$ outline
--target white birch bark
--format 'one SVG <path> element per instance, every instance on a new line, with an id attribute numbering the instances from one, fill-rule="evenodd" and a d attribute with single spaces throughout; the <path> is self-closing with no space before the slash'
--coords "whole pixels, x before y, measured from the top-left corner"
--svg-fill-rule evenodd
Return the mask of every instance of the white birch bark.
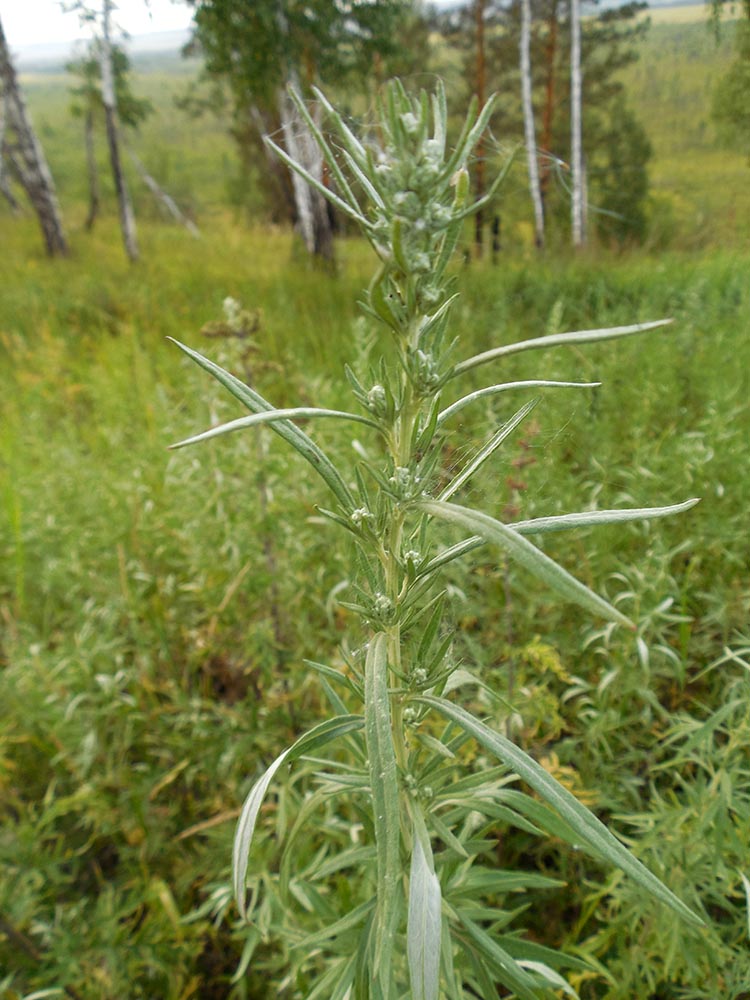
<path id="1" fill-rule="evenodd" d="M 100 58 L 102 85 L 102 99 L 104 107 L 107 137 L 113 176 L 118 201 L 121 231 L 126 252 L 131 261 L 136 261 L 139 255 L 134 214 L 121 162 L 117 121 L 117 113 L 111 47 L 111 13 L 113 5 L 112 0 L 103 0 L 102 11 L 102 35 L 100 49 Z"/>
<path id="2" fill-rule="evenodd" d="M 14 131 L 15 143 L 11 155 L 12 163 L 37 215 L 43 234 L 47 251 L 50 256 L 65 255 L 68 251 L 53 179 L 42 149 L 32 125 L 18 81 L 1 23 L 0 24 L 0 82 L 2 86 L 4 104 L 7 115 L 7 125 Z"/>
<path id="3" fill-rule="evenodd" d="M 5 159 L 6 113 L 5 109 L 6 103 L 5 95 L 0 92 L 0 191 L 7 201 L 14 214 L 20 214 L 20 206 L 12 190 L 6 170 Z"/>
<path id="4" fill-rule="evenodd" d="M 293 170 L 292 181 L 298 223 L 303 240 L 309 253 L 327 260 L 333 260 L 333 235 L 326 199 Z M 299 120 L 287 91 L 289 85 L 301 93 L 297 68 L 289 62 L 286 69 L 286 86 L 280 90 L 278 101 L 282 131 L 287 152 L 291 158 L 300 164 L 318 181 L 323 182 L 323 158 L 317 145 L 304 122 Z M 278 3 L 277 18 L 282 34 L 286 36 L 289 30 L 283 3 Z"/>
<path id="5" fill-rule="evenodd" d="M 327 206 L 324 198 L 307 183 L 297 172 L 292 172 L 292 181 L 299 228 L 308 253 L 330 259 L 333 255 L 333 241 Z M 305 124 L 299 120 L 288 93 L 284 90 L 279 97 L 279 109 L 286 150 L 292 159 L 304 166 L 311 175 L 322 182 L 323 176 L 323 159 L 318 147 Z"/>
<path id="6" fill-rule="evenodd" d="M 585 244 L 584 205 L 583 151 L 582 130 L 582 79 L 581 56 L 581 23 L 580 0 L 570 0 L 571 60 L 571 161 L 572 183 L 572 243 L 577 249 Z"/>
<path id="7" fill-rule="evenodd" d="M 541 193 L 532 96 L 532 86 L 530 48 L 531 22 L 531 7 L 530 0 L 521 0 L 520 64 L 524 129 L 530 191 L 534 213 L 535 244 L 540 249 L 544 246 L 545 236 L 545 227 L 543 203 Z"/>

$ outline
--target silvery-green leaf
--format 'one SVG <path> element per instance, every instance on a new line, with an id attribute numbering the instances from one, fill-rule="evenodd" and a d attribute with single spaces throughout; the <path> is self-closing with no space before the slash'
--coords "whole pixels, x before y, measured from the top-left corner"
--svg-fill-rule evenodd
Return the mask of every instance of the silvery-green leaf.
<path id="1" fill-rule="evenodd" d="M 258 815 L 267 790 L 276 773 L 285 762 L 291 762 L 304 754 L 312 751 L 338 737 L 363 727 L 362 716 L 350 715 L 327 720 L 305 734 L 278 756 L 254 785 L 245 801 L 238 822 L 234 840 L 233 855 L 233 887 L 240 914 L 244 919 L 246 912 L 245 888 L 248 863 L 248 854 L 251 846 Z"/>
<path id="2" fill-rule="evenodd" d="M 359 214 L 363 214 L 354 194 L 351 189 L 346 178 L 338 164 L 332 150 L 309 111 L 306 103 L 300 94 L 293 88 L 289 88 L 290 97 L 304 119 L 311 134 L 314 138 L 335 180 L 338 187 L 344 194 L 352 209 Z"/>
<path id="3" fill-rule="evenodd" d="M 586 383 L 549 380 L 523 380 L 519 381 L 492 385 L 475 391 L 461 398 L 441 412 L 438 417 L 438 425 L 442 424 L 445 420 L 454 415 L 466 406 L 480 398 L 508 391 L 531 388 L 547 387 L 566 388 L 595 388 L 601 386 L 600 382 Z"/>
<path id="4" fill-rule="evenodd" d="M 378 425 L 370 419 L 361 415 L 342 411 L 311 407 L 297 407 L 267 411 L 236 419 L 190 437 L 170 446 L 173 450 L 179 448 L 253 426 L 287 420 L 318 418 L 335 418 L 344 419 L 366 424 L 376 429 Z"/>
<path id="5" fill-rule="evenodd" d="M 520 534 L 525 535 L 559 531 L 640 520 L 659 518 L 685 512 L 700 502 L 700 498 L 693 498 L 681 503 L 663 507 L 598 510 L 532 519 L 508 524 L 508 527 Z"/>
<path id="6" fill-rule="evenodd" d="M 482 364 L 519 352 L 544 348 L 602 341 L 630 336 L 671 324 L 671 318 L 657 321 L 618 327 L 569 332 L 541 337 L 501 346 L 482 353 L 457 364 L 451 375 L 456 376 Z"/>
<path id="7" fill-rule="evenodd" d="M 265 135 L 264 139 L 266 143 L 281 160 L 291 169 L 301 176 L 307 183 L 321 194 L 345 215 L 357 222 L 365 230 L 371 228 L 367 219 L 360 211 L 356 210 L 329 188 L 293 159 L 269 137 Z"/>
<path id="8" fill-rule="evenodd" d="M 410 873 L 407 933 L 407 954 L 412 992 L 411 1000 L 438 1000 L 441 941 L 441 892 L 439 880 L 435 872 L 430 842 L 421 814 L 417 814 L 415 809 L 412 854 Z"/>
<path id="9" fill-rule="evenodd" d="M 515 993 L 520 1000 L 548 1000 L 550 994 L 545 990 L 540 990 L 539 984 L 485 930 L 458 910 L 458 916 L 474 947 L 476 947 L 488 962 L 496 979 Z"/>
<path id="10" fill-rule="evenodd" d="M 520 960 L 519 965 L 526 969 L 535 973 L 542 979 L 554 990 L 579 1000 L 578 994 L 560 974 L 543 963 L 531 960 Z"/>
<path id="11" fill-rule="evenodd" d="M 614 607 L 575 578 L 565 569 L 511 528 L 486 514 L 456 505 L 430 500 L 424 500 L 415 505 L 418 509 L 435 517 L 460 526 L 483 538 L 488 542 L 499 546 L 513 559 L 565 598 L 579 604 L 594 614 L 619 623 L 633 629 L 633 623 Z"/>
<path id="12" fill-rule="evenodd" d="M 493 436 L 490 440 L 452 481 L 446 487 L 439 496 L 439 501 L 446 501 L 456 492 L 475 474 L 512 432 L 525 418 L 537 404 L 537 400 L 531 400 L 515 413 Z"/>
<path id="13" fill-rule="evenodd" d="M 396 929 L 399 915 L 399 893 L 401 874 L 400 847 L 400 810 L 397 765 L 393 743 L 388 685 L 387 638 L 384 633 L 378 633 L 370 641 L 365 664 L 365 732 L 372 799 L 377 858 L 377 913 L 375 962 L 381 986 L 389 981 Z"/>
<path id="14" fill-rule="evenodd" d="M 420 695 L 413 700 L 430 706 L 461 727 L 511 769 L 549 804 L 554 807 L 580 838 L 582 844 L 599 857 L 618 867 L 655 898 L 665 903 L 691 924 L 701 926 L 704 922 L 637 859 L 630 852 L 599 819 L 531 757 L 511 741 L 491 729 L 463 708 L 446 700 L 429 695 Z"/>
<path id="15" fill-rule="evenodd" d="M 750 938 L 750 881 L 740 870 L 739 874 L 742 881 L 746 899 L 746 906 L 748 917 L 747 916 L 748 930 L 748 935 Z"/>
<path id="16" fill-rule="evenodd" d="M 332 120 L 341 137 L 350 153 L 357 158 L 361 167 L 367 164 L 367 151 L 354 134 L 348 127 L 339 113 L 328 100 L 324 93 L 314 86 L 313 92 L 324 108 L 327 114 Z"/>
<path id="17" fill-rule="evenodd" d="M 345 510 L 350 511 L 354 510 L 356 505 L 350 491 L 335 466 L 319 447 L 299 428 L 292 421 L 282 420 L 270 424 L 271 429 L 296 449 L 308 463 L 312 465 L 337 498 Z M 253 413 L 269 412 L 277 409 L 256 391 L 219 366 L 202 355 L 173 338 L 169 338 L 189 357 L 212 376 Z"/>

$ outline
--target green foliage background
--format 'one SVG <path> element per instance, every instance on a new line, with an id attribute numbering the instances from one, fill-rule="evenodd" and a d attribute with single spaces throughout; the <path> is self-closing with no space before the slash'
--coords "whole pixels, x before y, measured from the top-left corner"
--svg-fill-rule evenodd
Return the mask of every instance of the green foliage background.
<path id="1" fill-rule="evenodd" d="M 257 440 L 243 434 L 184 453 L 166 453 L 167 444 L 237 411 L 164 341 L 173 335 L 237 368 L 250 365 L 258 388 L 275 403 L 348 404 L 340 367 L 364 341 L 355 301 L 371 270 L 367 252 L 356 241 L 340 240 L 338 274 L 321 274 L 300 257 L 289 233 L 247 226 L 225 203 L 236 177 L 232 148 L 219 120 L 186 121 L 168 100 L 190 67 L 160 63 L 138 81 L 158 109 L 138 140 L 163 184 L 199 216 L 201 242 L 163 223 L 143 199 L 139 205 L 143 263 L 134 269 L 124 262 L 113 217 L 85 237 L 81 143 L 58 78 L 28 80 L 30 103 L 59 185 L 74 248 L 71 260 L 46 261 L 33 223 L 3 214 L 0 288 L 0 997 L 16 1000 L 40 989 L 87 999 L 308 996 L 317 964 L 289 965 L 281 932 L 318 919 L 309 898 L 282 898 L 274 834 L 289 828 L 308 787 L 304 769 L 268 806 L 255 859 L 268 901 L 251 931 L 238 924 L 229 891 L 230 848 L 235 814 L 253 779 L 319 710 L 319 688 L 301 658 L 334 661 L 348 621 L 334 599 L 347 570 L 348 551 L 317 520 L 318 490 L 298 461 L 269 436 L 261 474 Z M 627 70 L 629 92 L 655 149 L 650 252 L 536 260 L 527 249 L 523 174 L 510 180 L 503 204 L 507 245 L 496 267 L 487 261 L 461 271 L 460 333 L 467 352 L 517 337 L 675 316 L 669 332 L 590 350 L 508 363 L 508 376 L 602 380 L 593 397 L 547 396 L 513 463 L 484 474 L 476 487 L 498 517 L 509 504 L 529 518 L 589 505 L 670 503 L 694 494 L 704 501 L 683 518 L 548 542 L 550 552 L 638 619 L 639 640 L 590 625 L 542 592 L 520 603 L 510 570 L 482 557 L 452 579 L 462 656 L 514 705 L 513 736 L 614 825 L 645 861 L 691 904 L 700 900 L 712 922 L 701 940 L 642 900 L 634 888 L 552 838 L 543 841 L 498 827 L 496 863 L 566 880 L 563 887 L 510 892 L 505 902 L 533 940 L 567 947 L 602 971 L 569 973 L 583 1000 L 740 1000 L 750 995 L 746 877 L 750 878 L 750 632 L 747 441 L 750 437 L 750 305 L 746 160 L 714 144 L 707 96 L 725 53 L 698 24 L 655 26 L 640 64 Z M 258 315 L 254 354 L 200 334 L 229 294 Z M 322 813 L 319 836 L 297 843 L 296 867 L 304 868 L 327 837 L 346 843 L 354 817 Z M 357 895 L 350 879 L 333 876 L 323 889 L 331 899 Z M 503 413 L 494 402 L 463 430 L 475 435 Z M 352 447 L 333 427 L 317 431 L 334 455 Z M 500 715 L 502 707 L 479 696 L 479 709 Z M 487 766 L 474 750 L 467 763 Z M 461 460 L 446 450 L 446 468 Z"/>

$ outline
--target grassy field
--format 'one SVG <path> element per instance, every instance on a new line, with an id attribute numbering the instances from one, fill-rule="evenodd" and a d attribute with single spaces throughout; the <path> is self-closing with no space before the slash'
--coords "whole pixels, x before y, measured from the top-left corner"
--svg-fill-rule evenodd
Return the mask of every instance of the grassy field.
<path id="1" fill-rule="evenodd" d="M 676 244 L 691 249 L 715 245 L 746 246 L 749 237 L 750 203 L 747 181 L 748 160 L 739 150 L 719 144 L 711 117 L 712 94 L 720 76 L 732 57 L 732 22 L 724 24 L 718 39 L 704 18 L 694 23 L 662 20 L 660 11 L 655 11 L 651 30 L 642 45 L 641 58 L 624 74 L 624 80 L 639 118 L 643 121 L 653 147 L 653 157 L 650 169 L 653 194 L 665 214 L 664 223 Z M 691 12 L 703 8 L 683 8 Z"/>
<path id="2" fill-rule="evenodd" d="M 174 453 L 167 445 L 238 411 L 166 338 L 192 344 L 249 379 L 276 405 L 351 406 L 342 363 L 364 364 L 370 335 L 355 304 L 373 269 L 368 250 L 355 240 L 340 240 L 336 274 L 311 267 L 289 232 L 242 224 L 225 201 L 236 167 L 220 122 L 201 120 L 185 153 L 188 124 L 169 108 L 163 69 L 142 82 L 159 107 L 139 146 L 161 141 L 150 165 L 194 210 L 204 233 L 199 242 L 153 215 L 139 195 L 142 262 L 127 265 L 111 212 L 86 235 L 81 145 L 58 77 L 32 80 L 29 99 L 58 178 L 73 247 L 69 260 L 48 261 L 32 219 L 0 221 L 0 998 L 71 995 L 82 1000 L 308 997 L 324 958 L 290 952 L 289 944 L 321 923 L 300 879 L 283 886 L 287 862 L 275 845 L 314 786 L 311 765 L 267 802 L 250 885 L 268 900 L 250 929 L 238 922 L 229 887 L 231 839 L 239 806 L 253 780 L 296 733 L 327 710 L 323 690 L 302 659 L 340 664 L 340 644 L 353 641 L 350 614 L 336 602 L 349 576 L 349 548 L 318 516 L 321 493 L 301 462 L 270 435 L 237 435 Z M 498 823 L 490 851 L 496 865 L 563 879 L 559 887 L 508 893 L 496 903 L 526 938 L 580 955 L 590 968 L 565 972 L 583 1000 L 747 1000 L 750 994 L 747 935 L 750 840 L 750 598 L 746 443 L 750 437 L 750 301 L 746 164 L 715 147 L 708 122 L 708 92 L 724 57 L 700 24 L 657 25 L 628 81 L 655 144 L 654 183 L 676 246 L 668 251 L 537 258 L 520 252 L 455 270 L 461 297 L 456 315 L 462 355 L 528 336 L 673 316 L 667 331 L 614 344 L 510 359 L 497 377 L 602 380 L 591 395 L 547 394 L 526 429 L 477 480 L 472 490 L 491 514 L 531 517 L 577 509 L 664 504 L 701 496 L 701 504 L 680 518 L 551 537 L 546 550 L 636 620 L 636 637 L 592 623 L 484 552 L 448 577 L 456 657 L 483 676 L 503 701 L 477 695 L 477 708 L 492 718 L 601 815 L 708 923 L 699 936 L 649 903 L 625 880 L 553 836 L 537 837 Z M 207 338 L 201 328 L 220 317 L 226 295 L 258 314 L 251 345 Z M 326 828 L 347 838 L 356 818 L 330 810 L 293 860 L 300 871 L 313 861 Z M 353 878 L 334 873 L 319 885 L 321 905 L 372 891 L 368 870 Z M 490 402 L 462 422 L 462 439 L 480 441 L 516 406 Z M 326 424 L 314 434 L 347 469 L 357 460 L 350 441 Z M 460 464 L 462 452 L 449 434 L 444 445 L 445 472 Z M 479 771 L 489 762 L 473 749 L 465 761 Z"/>

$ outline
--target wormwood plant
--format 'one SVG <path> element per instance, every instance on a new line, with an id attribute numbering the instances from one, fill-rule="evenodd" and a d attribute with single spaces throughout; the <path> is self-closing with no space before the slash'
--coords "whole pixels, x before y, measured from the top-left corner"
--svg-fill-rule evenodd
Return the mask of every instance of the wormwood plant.
<path id="1" fill-rule="evenodd" d="M 559 595 L 594 615 L 633 629 L 623 613 L 586 587 L 529 540 L 530 536 L 573 528 L 663 516 L 690 508 L 694 500 L 670 507 L 587 512 L 506 523 L 453 500 L 528 416 L 536 401 L 526 402 L 497 429 L 445 486 L 438 487 L 442 445 L 457 415 L 480 399 L 521 389 L 577 385 L 550 381 L 499 382 L 459 395 L 462 376 L 518 352 L 624 337 L 661 326 L 665 321 L 548 336 L 497 347 L 458 361 L 450 314 L 456 297 L 447 269 L 465 219 L 493 196 L 501 176 L 484 199 L 470 203 L 467 164 L 492 110 L 471 108 L 454 150 L 446 144 L 447 109 L 443 88 L 412 99 L 397 81 L 387 87 L 379 107 L 378 143 L 362 143 L 320 92 L 336 140 L 325 138 L 299 96 L 293 97 L 327 164 L 333 184 L 324 187 L 271 141 L 274 151 L 359 226 L 380 261 L 362 307 L 392 340 L 398 362 L 377 364 L 366 374 L 345 369 L 357 407 L 350 412 L 312 407 L 276 409 L 255 390 L 188 347 L 178 345 L 252 412 L 180 443 L 187 444 L 266 423 L 309 462 L 330 490 L 332 505 L 320 513 L 353 539 L 355 550 L 356 599 L 345 606 L 358 615 L 367 636 L 358 653 L 345 654 L 346 670 L 313 663 L 335 712 L 282 752 L 254 785 L 242 809 L 234 843 L 233 882 L 240 914 L 251 920 L 259 899 L 246 900 L 249 856 L 264 796 L 280 769 L 339 740 L 348 752 L 315 760 L 318 788 L 291 833 L 296 836 L 317 807 L 347 795 L 354 836 L 337 856 L 319 861 L 320 873 L 350 872 L 360 888 L 349 913 L 332 914 L 319 887 L 314 907 L 328 926 L 296 944 L 304 953 L 328 955 L 310 996 L 333 1000 L 436 1000 L 440 996 L 497 998 L 498 985 L 523 1000 L 574 992 L 558 970 L 577 962 L 506 930 L 514 915 L 502 905 L 510 891 L 555 884 L 534 874 L 499 870 L 481 861 L 492 845 L 487 832 L 504 823 L 535 833 L 547 831 L 622 869 L 645 890 L 692 924 L 701 920 L 626 849 L 613 833 L 523 750 L 472 713 L 458 698 L 465 687 L 484 683 L 454 662 L 440 575 L 444 567 L 483 546 L 494 546 Z M 298 425 L 299 418 L 352 421 L 369 432 L 378 461 L 362 459 L 351 472 L 343 472 Z M 466 741 L 474 739 L 498 766 L 473 773 L 461 763 Z M 444 529 L 458 530 L 460 541 L 444 544 Z"/>

